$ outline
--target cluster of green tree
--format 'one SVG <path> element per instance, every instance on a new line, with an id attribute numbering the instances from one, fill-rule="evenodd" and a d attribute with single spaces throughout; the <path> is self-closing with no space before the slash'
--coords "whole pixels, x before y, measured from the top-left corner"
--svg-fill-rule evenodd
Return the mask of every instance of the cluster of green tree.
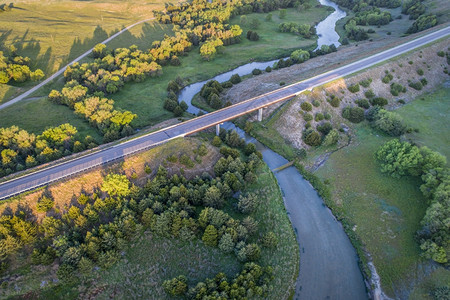
<path id="1" fill-rule="evenodd" d="M 381 11 L 379 8 L 371 7 L 370 8 L 364 9 L 359 10 L 356 14 L 351 20 L 355 20 L 356 24 L 356 25 L 360 25 L 364 26 L 369 25 L 385 25 L 390 23 L 393 19 L 389 11 Z"/>
<path id="2" fill-rule="evenodd" d="M 258 204 L 258 198 L 254 195 L 242 195 L 237 201 L 231 196 L 243 188 L 247 182 L 253 182 L 256 178 L 254 173 L 261 163 L 260 155 L 253 144 L 246 145 L 236 132 L 223 131 L 220 138 L 216 138 L 215 144 L 220 146 L 223 142 L 228 146 L 222 146 L 220 152 L 228 155 L 219 160 L 214 167 L 216 177 L 212 178 L 208 174 L 189 180 L 176 174 L 170 177 L 166 168 L 160 166 L 154 178 L 141 187 L 131 184 L 126 175 L 110 174 L 106 176 L 100 188 L 91 195 L 81 194 L 71 206 L 63 208 L 54 206 L 55 201 L 49 192 L 45 192 L 37 204 L 37 211 L 47 214 L 39 223 L 29 208 L 20 208 L 14 213 L 8 208 L 0 219 L 0 262 L 4 271 L 7 267 L 8 263 L 21 250 L 22 257 L 29 257 L 34 264 L 52 264 L 56 258 L 59 263 L 59 269 L 57 273 L 61 280 L 73 280 L 77 273 L 89 274 L 95 265 L 107 267 L 113 264 L 119 257 L 119 252 L 134 235 L 140 233 L 145 229 L 152 230 L 158 235 L 189 240 L 199 237 L 207 245 L 220 248 L 224 252 L 234 252 L 238 259 L 243 262 L 258 260 L 261 250 L 257 243 L 248 243 L 248 239 L 258 231 L 258 223 L 250 215 Z M 235 203 L 236 211 L 247 215 L 242 220 L 234 218 L 220 209 L 229 201 Z M 262 242 L 265 247 L 274 247 L 273 237 L 265 236 Z M 246 156 L 246 161 L 241 160 L 241 152 L 235 146 L 241 147 Z"/>
<path id="3" fill-rule="evenodd" d="M 422 2 L 423 1 L 417 0 L 411 0 L 403 2 L 402 8 L 402 12 L 403 14 L 407 14 L 411 20 L 417 20 L 420 16 L 424 14 L 426 10 L 426 8 Z"/>
<path id="4" fill-rule="evenodd" d="M 284 23 L 280 23 L 278 28 L 280 32 L 285 32 L 292 33 L 300 35 L 305 38 L 310 38 L 310 37 L 315 35 L 316 33 L 315 27 L 312 26 L 308 24 L 298 24 L 294 22 L 282 22 Z"/>
<path id="5" fill-rule="evenodd" d="M 366 118 L 370 123 L 372 127 L 385 133 L 392 136 L 400 136 L 405 133 L 408 129 L 400 115 L 394 112 L 386 110 L 377 105 L 368 110 L 366 113 Z"/>
<path id="6" fill-rule="evenodd" d="M 51 161 L 73 153 L 82 151 L 88 148 L 92 148 L 96 146 L 95 142 L 90 136 L 86 137 L 84 141 L 80 140 L 76 128 L 69 124 L 63 124 L 57 127 L 49 128 L 37 136 L 15 126 L 7 128 L 0 128 L 0 153 L 1 157 L 0 170 L 0 177 L 18 171 L 33 167 L 37 165 Z"/>
<path id="7" fill-rule="evenodd" d="M 125 136 L 132 135 L 134 131 L 130 124 L 137 115 L 133 114 L 129 111 L 125 111 L 114 108 L 114 100 L 105 98 L 103 92 L 96 92 L 89 94 L 88 88 L 80 84 L 75 79 L 67 82 L 61 92 L 52 89 L 47 99 L 55 103 L 65 105 L 73 109 L 75 113 L 87 119 L 91 125 L 100 130 L 103 135 L 103 142 L 109 142 Z"/>
<path id="8" fill-rule="evenodd" d="M 259 297 L 266 298 L 269 288 L 269 284 L 273 277 L 271 267 L 262 267 L 255 263 L 245 263 L 241 272 L 235 275 L 235 277 L 230 281 L 224 273 L 219 273 L 212 279 L 207 278 L 204 282 L 199 282 L 195 287 L 191 287 L 188 291 L 187 278 L 181 275 L 175 278 L 165 281 L 163 284 L 165 291 L 172 296 L 183 296 L 189 299 L 238 299 L 242 300 L 254 297 Z"/>
<path id="9" fill-rule="evenodd" d="M 178 102 L 178 92 L 183 88 L 184 84 L 183 80 L 179 77 L 176 78 L 176 79 L 169 82 L 167 87 L 168 95 L 165 101 L 164 102 L 164 109 L 173 112 L 175 117 L 179 117 L 183 115 L 183 114 L 188 108 L 188 106 L 184 101 Z"/>
<path id="10" fill-rule="evenodd" d="M 336 46 L 334 45 L 322 45 L 321 48 L 314 51 L 312 50 L 307 51 L 305 50 L 299 49 L 292 52 L 290 57 L 286 59 L 281 59 L 274 65 L 273 69 L 278 69 L 282 68 L 289 67 L 294 64 L 302 63 L 307 60 L 321 55 L 325 55 L 329 53 L 336 52 L 337 50 Z"/>
<path id="11" fill-rule="evenodd" d="M 400 0 L 336 0 L 335 2 L 339 5 L 347 8 L 352 10 L 356 12 L 364 9 L 369 6 L 383 7 L 390 8 L 396 8 L 402 5 Z"/>
<path id="12" fill-rule="evenodd" d="M 142 82 L 147 76 L 156 76 L 162 74 L 162 68 L 156 61 L 157 59 L 150 53 L 146 53 L 140 50 L 134 45 L 127 48 L 119 48 L 112 50 L 108 49 L 105 44 L 97 44 L 93 50 L 94 62 L 81 64 L 75 63 L 65 70 L 64 75 L 66 82 L 76 81 L 87 88 L 90 93 L 98 92 L 102 92 L 106 94 L 112 94 L 117 92 L 123 87 L 125 82 L 133 81 L 138 82 Z"/>
<path id="13" fill-rule="evenodd" d="M 430 14 L 426 14 L 419 16 L 417 19 L 411 26 L 407 31 L 407 33 L 414 33 L 428 29 L 437 25 L 437 20 L 436 15 Z"/>
<path id="14" fill-rule="evenodd" d="M 242 30 L 239 25 L 231 25 L 228 23 L 230 18 L 236 15 L 248 14 L 254 12 L 266 12 L 278 9 L 284 7 L 293 6 L 293 0 L 274 1 L 262 0 L 232 1 L 217 1 L 209 2 L 205 0 L 198 0 L 191 2 L 185 2 L 175 5 L 167 4 L 165 10 L 154 11 L 154 14 L 158 21 L 165 24 L 171 23 L 175 25 L 176 35 L 179 43 L 183 40 L 186 45 L 200 46 L 200 54 L 207 60 L 214 58 L 215 54 L 224 46 L 240 42 L 241 38 Z"/>
<path id="15" fill-rule="evenodd" d="M 430 203 L 425 215 L 421 223 L 423 227 L 418 233 L 418 238 L 425 257 L 442 264 L 448 264 L 450 256 L 450 228 L 448 225 L 448 218 L 450 214 L 450 170 L 447 166 L 447 162 L 445 157 L 439 153 L 431 150 L 425 146 L 420 148 L 408 142 L 402 142 L 397 139 L 385 143 L 374 155 L 381 165 L 381 171 L 388 174 L 393 177 L 398 178 L 402 176 L 420 176 L 422 183 L 420 189 Z"/>
<path id="16" fill-rule="evenodd" d="M 31 63 L 30 58 L 20 56 L 16 54 L 16 49 L 14 46 L 10 46 L 7 52 L 0 51 L 0 83 L 6 84 L 11 81 L 18 82 L 24 82 L 28 80 L 36 81 L 41 80 L 44 76 L 43 70 L 37 69 L 34 71 L 30 71 L 30 65 Z"/>
<path id="17" fill-rule="evenodd" d="M 303 141 L 308 145 L 313 146 L 318 146 L 322 145 L 327 146 L 333 145 L 337 143 L 339 139 L 339 132 L 334 128 L 330 122 L 324 122 L 318 125 L 317 126 L 315 131 L 308 122 L 303 132 L 302 137 Z M 318 120 L 320 119 L 315 118 Z"/>
<path id="18" fill-rule="evenodd" d="M 205 101 L 209 106 L 215 109 L 219 109 L 225 106 L 231 106 L 231 102 L 228 101 L 224 106 L 220 97 L 220 93 L 226 88 L 229 88 L 233 86 L 233 84 L 237 84 L 241 82 L 241 77 L 237 74 L 233 74 L 228 81 L 221 83 L 215 80 L 211 80 L 204 84 L 200 92 L 200 95 Z M 254 71 L 259 74 L 253 74 L 255 75 L 259 75 L 262 70 Z"/>

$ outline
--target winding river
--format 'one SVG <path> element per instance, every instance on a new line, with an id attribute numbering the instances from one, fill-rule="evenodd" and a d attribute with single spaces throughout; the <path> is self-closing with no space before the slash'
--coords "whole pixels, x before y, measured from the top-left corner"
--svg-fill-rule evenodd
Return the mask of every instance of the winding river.
<path id="1" fill-rule="evenodd" d="M 275 173 L 279 185 L 282 192 L 285 206 L 298 240 L 300 252 L 300 272 L 297 281 L 294 299 L 348 299 L 355 300 L 368 298 L 363 278 L 359 268 L 357 255 L 341 225 L 325 205 L 312 186 L 301 175 L 294 166 Z M 336 4 L 327 0 L 320 0 L 320 4 L 335 7 L 335 11 L 317 25 L 316 29 L 319 36 L 318 46 L 334 44 L 339 47 L 339 37 L 334 29 L 336 21 L 345 16 L 345 12 L 339 9 Z M 287 163 L 287 160 L 246 134 L 231 123 L 226 123 L 222 126 L 227 129 L 234 129 L 249 142 L 254 142 L 263 155 L 263 159 L 272 170 Z M 228 81 L 232 74 L 246 75 L 256 68 L 262 69 L 273 65 L 275 61 L 267 62 L 254 62 L 239 67 L 233 70 L 210 79 L 221 82 Z M 188 112 L 196 114 L 201 110 L 190 103 L 193 97 L 207 81 L 190 84 L 180 92 L 179 101 L 185 101 L 188 105 Z"/>

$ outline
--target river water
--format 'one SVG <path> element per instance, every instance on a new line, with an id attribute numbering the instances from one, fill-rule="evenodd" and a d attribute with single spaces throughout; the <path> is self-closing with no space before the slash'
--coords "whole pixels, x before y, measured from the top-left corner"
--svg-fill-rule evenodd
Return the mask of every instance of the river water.
<path id="1" fill-rule="evenodd" d="M 294 299 L 347 299 L 356 300 L 368 298 L 363 278 L 358 266 L 358 257 L 341 225 L 325 205 L 312 186 L 301 175 L 295 167 L 290 167 L 275 173 L 278 183 L 283 195 L 283 199 L 300 247 L 300 272 L 297 281 Z M 345 16 L 345 12 L 339 9 L 334 3 L 327 0 L 320 0 L 321 4 L 334 7 L 336 11 L 330 15 L 316 27 L 319 38 L 318 46 L 334 44 L 339 47 L 339 37 L 334 29 L 336 21 Z M 222 125 L 225 129 L 234 129 L 249 142 L 254 142 L 263 155 L 263 159 L 270 168 L 274 169 L 287 163 L 287 160 L 246 134 L 231 123 L 226 123 Z M 266 62 L 255 62 L 244 65 L 210 79 L 222 82 L 229 80 L 233 74 L 248 75 L 255 68 L 264 69 L 268 66 L 272 66 L 277 60 Z M 190 84 L 179 93 L 179 101 L 185 101 L 188 105 L 188 113 L 197 114 L 201 111 L 190 103 L 192 99 L 207 81 Z"/>

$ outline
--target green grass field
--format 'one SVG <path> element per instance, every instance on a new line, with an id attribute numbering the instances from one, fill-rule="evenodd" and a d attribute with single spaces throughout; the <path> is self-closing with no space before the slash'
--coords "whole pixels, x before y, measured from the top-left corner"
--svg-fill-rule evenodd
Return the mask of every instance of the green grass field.
<path id="1" fill-rule="evenodd" d="M 437 90 L 437 91 L 431 94 L 424 95 L 412 103 L 406 105 L 395 111 L 401 115 L 408 125 L 414 128 L 418 128 L 420 132 L 414 132 L 406 135 L 407 138 L 411 139 L 420 146 L 426 146 L 446 156 L 449 161 L 450 159 L 450 137 L 447 130 L 450 128 L 450 121 L 449 117 L 450 113 L 450 107 L 448 101 L 450 98 L 450 87 L 448 86 Z"/>
<path id="2" fill-rule="evenodd" d="M 2 12 L 0 20 L 0 51 L 12 45 L 16 46 L 18 55 L 30 57 L 32 61 L 31 69 L 41 68 L 47 77 L 95 45 L 121 29 L 138 21 L 153 17 L 152 10 L 162 8 L 165 0 L 156 0 L 152 1 L 144 0 L 131 1 L 109 0 L 105 1 L 97 0 L 90 1 L 56 0 L 44 1 L 31 0 L 27 1 L 13 1 L 14 6 L 10 11 Z M 25 83 L 4 85 L 0 83 L 0 103 L 7 101 L 37 83 L 27 82 Z M 145 34 L 140 38 L 146 38 Z"/>
<path id="3" fill-rule="evenodd" d="M 415 239 L 415 232 L 421 227 L 420 222 L 424 215 L 427 204 L 419 189 L 420 179 L 408 177 L 400 179 L 394 179 L 381 173 L 373 155 L 382 144 L 391 139 L 375 131 L 366 124 L 356 126 L 356 141 L 350 146 L 333 153 L 323 167 L 319 169 L 316 173 L 322 180 L 329 180 L 335 202 L 342 207 L 346 215 L 356 226 L 356 232 L 373 258 L 374 263 L 381 278 L 383 289 L 391 295 L 409 281 L 415 281 L 414 275 L 421 274 L 419 270 L 422 263 L 419 246 Z M 406 119 L 414 120 L 414 127 L 419 129 L 419 133 L 409 137 L 425 145 L 430 142 L 430 148 L 437 150 L 442 149 L 448 149 L 448 139 L 441 135 L 449 119 L 449 114 L 444 114 L 448 107 L 444 100 L 448 98 L 450 89 L 444 88 L 428 96 L 424 102 L 418 99 L 396 111 Z M 439 119 L 431 122 L 426 116 L 430 116 L 438 112 L 443 112 Z"/>

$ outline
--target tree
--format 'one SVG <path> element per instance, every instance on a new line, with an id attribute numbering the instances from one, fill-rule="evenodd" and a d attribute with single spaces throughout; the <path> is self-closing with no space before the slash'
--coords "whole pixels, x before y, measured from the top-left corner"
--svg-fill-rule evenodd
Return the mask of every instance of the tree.
<path id="1" fill-rule="evenodd" d="M 310 56 L 309 52 L 301 49 L 297 50 L 296 49 L 293 53 L 292 51 L 290 58 L 296 63 L 302 63 L 310 58 Z"/>
<path id="2" fill-rule="evenodd" d="M 212 225 L 208 225 L 206 228 L 204 233 L 202 237 L 202 240 L 206 245 L 214 247 L 217 246 L 218 233 L 216 228 Z"/>
<path id="3" fill-rule="evenodd" d="M 364 119 L 364 109 L 360 107 L 347 107 L 343 109 L 342 116 L 347 119 L 353 123 L 359 123 L 363 121 Z"/>
<path id="4" fill-rule="evenodd" d="M 405 125 L 401 116 L 394 112 L 387 111 L 381 108 L 375 115 L 372 124 L 375 128 L 384 132 L 392 136 L 399 136 L 403 134 L 406 130 L 406 125 Z"/>
<path id="5" fill-rule="evenodd" d="M 313 130 L 307 130 L 304 134 L 304 141 L 307 145 L 314 146 L 319 146 L 321 143 L 321 137 L 319 133 L 317 131 Z"/>
<path id="6" fill-rule="evenodd" d="M 265 234 L 264 235 L 262 239 L 262 245 L 267 248 L 276 248 L 278 243 L 278 239 L 274 232 L 271 231 Z"/>
<path id="7" fill-rule="evenodd" d="M 108 174 L 105 178 L 101 187 L 102 191 L 107 193 L 111 196 L 116 196 L 125 197 L 129 195 L 130 191 L 130 183 L 126 176 L 125 175 L 115 174 Z"/>
<path id="8" fill-rule="evenodd" d="M 249 214 L 255 211 L 257 207 L 258 202 L 256 194 L 251 193 L 246 196 L 245 197 L 241 195 L 239 196 L 238 207 L 239 211 L 246 214 Z"/>
<path id="9" fill-rule="evenodd" d="M 221 208 L 223 205 L 223 201 L 221 193 L 219 189 L 215 186 L 210 186 L 212 187 L 208 188 L 205 194 L 204 199 L 204 205 L 207 206 L 217 208 Z"/>
<path id="10" fill-rule="evenodd" d="M 36 208 L 38 212 L 46 212 L 53 208 L 54 202 L 52 199 L 46 196 L 43 196 L 38 202 L 36 205 Z"/>
<path id="11" fill-rule="evenodd" d="M 376 159 L 381 163 L 381 172 L 386 173 L 395 178 L 399 178 L 406 175 L 419 175 L 421 170 L 420 169 L 423 159 L 418 147 L 414 146 L 407 142 L 400 142 L 397 138 L 386 143 L 382 146 L 379 149 L 375 154 Z"/>
<path id="12" fill-rule="evenodd" d="M 235 245 L 232 237 L 229 233 L 225 233 L 220 240 L 219 245 L 219 249 L 223 251 L 225 253 L 231 253 L 233 250 Z"/>
<path id="13" fill-rule="evenodd" d="M 170 280 L 167 280 L 163 282 L 163 287 L 165 291 L 169 294 L 173 296 L 179 296 L 185 294 L 187 291 L 187 279 L 185 276 L 181 275 L 177 277 Z"/>
<path id="14" fill-rule="evenodd" d="M 339 139 L 339 133 L 336 129 L 332 129 L 325 137 L 323 143 L 324 146 L 329 146 L 333 145 L 337 143 Z"/>

